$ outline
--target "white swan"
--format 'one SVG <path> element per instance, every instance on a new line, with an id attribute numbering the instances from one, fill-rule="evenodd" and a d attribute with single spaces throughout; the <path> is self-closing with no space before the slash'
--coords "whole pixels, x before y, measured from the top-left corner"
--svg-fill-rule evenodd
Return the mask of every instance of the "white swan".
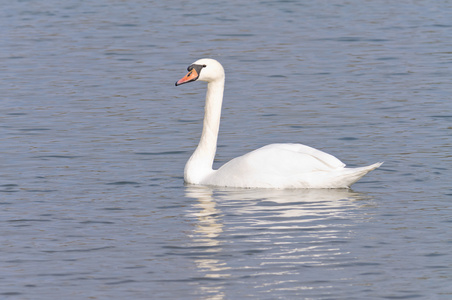
<path id="1" fill-rule="evenodd" d="M 369 166 L 356 168 L 345 168 L 345 164 L 333 156 L 319 150 L 300 144 L 271 144 L 263 147 L 231 160 L 217 170 L 213 170 L 213 162 L 215 157 L 220 120 L 225 78 L 224 69 L 220 63 L 212 59 L 200 59 L 188 67 L 188 74 L 176 82 L 176 86 L 193 81 L 199 80 L 208 82 L 205 109 L 205 113 L 202 134 L 198 146 L 186 164 L 184 172 L 184 181 L 190 184 L 250 188 L 348 188 L 366 174 L 379 167 L 382 163 L 376 163 Z"/>

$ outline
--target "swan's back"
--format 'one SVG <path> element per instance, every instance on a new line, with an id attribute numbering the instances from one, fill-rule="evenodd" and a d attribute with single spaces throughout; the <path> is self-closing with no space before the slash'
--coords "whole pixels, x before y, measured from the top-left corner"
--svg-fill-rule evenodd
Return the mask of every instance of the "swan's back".
<path id="1" fill-rule="evenodd" d="M 231 160 L 205 179 L 204 184 L 220 186 L 230 186 L 246 188 L 346 188 L 358 180 L 363 176 L 380 165 L 379 163 L 368 167 L 358 168 L 344 168 L 345 164 L 338 159 L 331 155 L 311 147 L 299 144 L 272 144 L 263 147 Z"/>

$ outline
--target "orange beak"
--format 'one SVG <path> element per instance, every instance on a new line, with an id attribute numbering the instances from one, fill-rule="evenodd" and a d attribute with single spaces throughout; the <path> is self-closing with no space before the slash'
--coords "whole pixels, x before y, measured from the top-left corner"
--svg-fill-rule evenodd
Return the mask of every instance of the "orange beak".
<path id="1" fill-rule="evenodd" d="M 193 68 L 193 69 L 186 74 L 183 78 L 176 82 L 176 86 L 193 81 L 195 81 L 199 76 L 198 72 Z"/>

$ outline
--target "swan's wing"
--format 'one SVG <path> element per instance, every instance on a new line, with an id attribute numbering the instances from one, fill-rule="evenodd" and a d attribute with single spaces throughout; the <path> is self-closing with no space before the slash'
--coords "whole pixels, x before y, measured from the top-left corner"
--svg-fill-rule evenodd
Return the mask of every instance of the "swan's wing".
<path id="1" fill-rule="evenodd" d="M 219 169 L 215 173 L 206 183 L 216 185 L 222 185 L 250 187 L 259 186 L 268 187 L 288 185 L 293 186 L 301 185 L 300 181 L 304 182 L 311 178 L 313 174 L 318 173 L 330 172 L 341 169 L 346 165 L 333 156 L 319 150 L 300 144 L 271 144 L 255 150 L 232 160 L 225 164 Z"/>
<path id="2" fill-rule="evenodd" d="M 236 158 L 223 165 L 220 169 L 226 169 L 230 172 L 234 171 L 242 174 L 251 173 L 258 173 L 279 174 L 287 176 L 294 174 L 308 173 L 318 171 L 330 171 L 346 166 L 340 160 L 331 155 L 311 147 L 300 144 L 271 144 L 255 150 L 244 155 Z"/>
<path id="3" fill-rule="evenodd" d="M 345 167 L 345 164 L 334 156 L 314 148 L 305 145 L 299 144 L 295 144 L 288 143 L 284 144 L 271 144 L 260 148 L 254 151 L 269 151 L 268 154 L 273 155 L 277 153 L 282 155 L 287 154 L 291 156 L 293 155 L 298 156 L 296 155 L 302 156 L 306 159 L 305 155 L 308 155 L 322 163 L 326 166 L 328 166 L 332 169 L 341 168 Z M 290 151 L 292 154 L 290 155 Z"/>

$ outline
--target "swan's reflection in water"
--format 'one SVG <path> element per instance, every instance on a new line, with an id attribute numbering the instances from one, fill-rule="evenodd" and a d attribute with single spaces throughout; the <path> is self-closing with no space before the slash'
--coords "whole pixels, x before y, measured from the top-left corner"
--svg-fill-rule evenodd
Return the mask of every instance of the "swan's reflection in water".
<path id="1" fill-rule="evenodd" d="M 252 289 L 258 295 L 271 290 L 308 290 L 322 282 L 326 285 L 320 289 L 332 288 L 324 279 L 321 271 L 327 269 L 334 270 L 346 264 L 353 263 L 355 258 L 346 247 L 349 239 L 353 239 L 353 226 L 359 226 L 359 222 L 366 219 L 362 216 L 356 217 L 361 206 L 372 202 L 366 195 L 345 189 L 335 190 L 283 190 L 214 188 L 194 186 L 186 186 L 186 196 L 195 200 L 187 213 L 195 220 L 195 227 L 191 234 L 192 244 L 190 248 L 199 251 L 193 255 L 195 263 L 204 281 L 200 284 L 201 294 L 211 299 L 234 298 L 234 291 L 241 289 Z M 308 268 L 310 273 L 309 280 L 304 277 Z M 313 268 L 318 268 L 320 272 L 312 272 Z"/>

